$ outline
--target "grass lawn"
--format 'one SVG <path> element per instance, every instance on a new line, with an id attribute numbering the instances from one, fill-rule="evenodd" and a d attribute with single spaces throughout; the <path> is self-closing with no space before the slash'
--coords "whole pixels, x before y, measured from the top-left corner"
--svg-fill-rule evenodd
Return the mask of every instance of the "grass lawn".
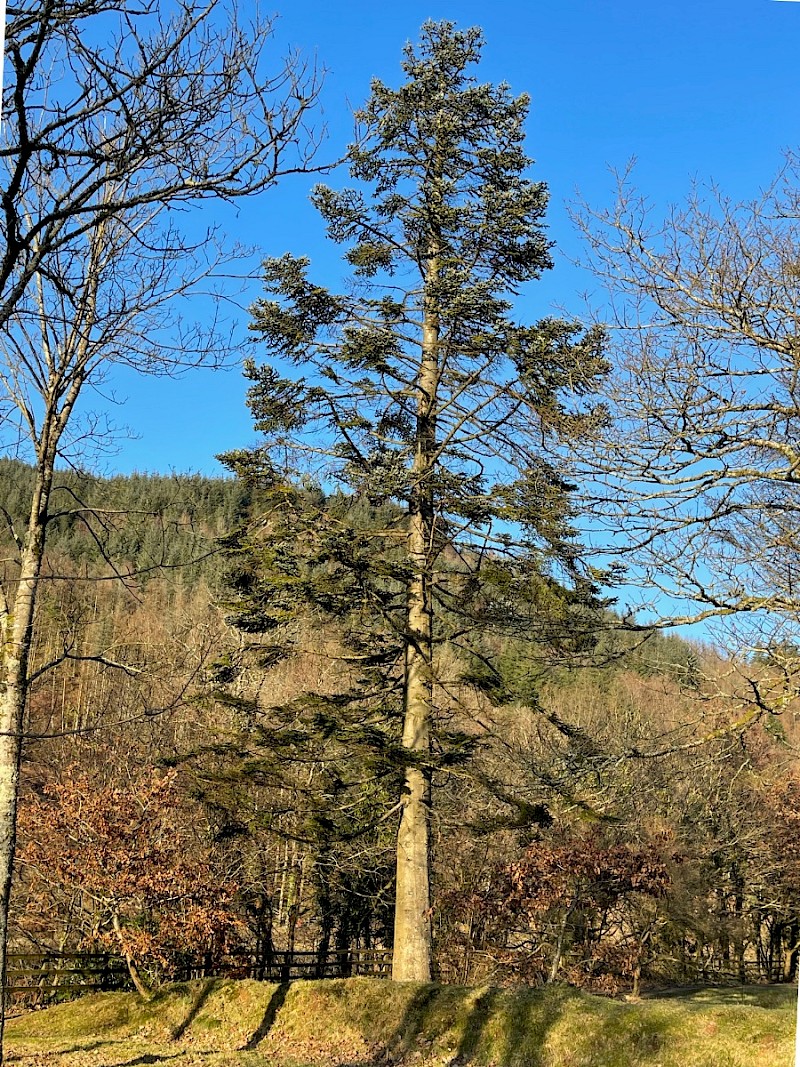
<path id="1" fill-rule="evenodd" d="M 7 1032 L 8 1062 L 19 1067 L 133 1067 L 147 1064 L 182 1067 L 372 1067 L 394 1063 L 418 1067 L 710 1067 L 793 1067 L 796 992 L 788 987 L 749 987 L 739 990 L 702 990 L 629 1003 L 593 997 L 566 989 L 478 989 L 360 979 L 295 983 L 285 986 L 247 981 L 209 980 L 168 987 L 147 1004 L 131 993 L 99 994 L 10 1020 Z"/>

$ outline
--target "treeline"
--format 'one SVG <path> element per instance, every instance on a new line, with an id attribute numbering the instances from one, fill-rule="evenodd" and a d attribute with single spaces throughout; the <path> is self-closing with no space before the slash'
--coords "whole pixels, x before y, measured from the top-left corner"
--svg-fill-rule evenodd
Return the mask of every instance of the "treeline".
<path id="1" fill-rule="evenodd" d="M 252 493 L 243 483 L 232 478 L 214 478 L 197 475 L 168 475 L 136 473 L 129 476 L 104 477 L 76 470 L 59 470 L 55 475 L 52 511 L 48 524 L 47 550 L 54 576 L 58 578 L 56 559 L 68 563 L 73 575 L 98 577 L 120 568 L 133 580 L 143 583 L 151 576 L 173 571 L 173 580 L 178 583 L 212 575 L 218 570 L 215 555 L 216 539 L 236 526 L 247 513 Z M 6 522 L 0 530 L 1 543 L 11 546 L 9 523 L 21 530 L 28 518 L 35 474 L 33 467 L 18 460 L 0 458 L 0 483 Z"/>
<path id="2" fill-rule="evenodd" d="M 169 571 L 167 580 L 138 583 L 92 579 L 107 567 L 101 553 L 87 570 L 82 536 L 73 529 L 57 546 L 59 558 L 84 566 L 84 582 L 49 581 L 40 602 L 34 670 L 62 659 L 34 682 L 30 701 L 13 936 L 16 947 L 61 948 L 111 947 L 127 955 L 140 983 L 198 968 L 232 967 L 291 948 L 319 953 L 392 945 L 397 718 L 358 724 L 348 717 L 345 696 L 360 675 L 342 658 L 338 627 L 317 628 L 311 618 L 294 621 L 292 653 L 275 656 L 276 635 L 247 634 L 230 625 L 231 598 L 241 587 L 235 537 L 211 570 Z M 460 662 L 452 645 L 439 649 L 436 747 L 441 757 L 433 778 L 434 961 L 439 977 L 457 982 L 568 982 L 601 992 L 707 980 L 787 980 L 796 974 L 799 840 L 796 810 L 799 784 L 792 772 L 793 709 L 755 721 L 734 665 L 713 650 L 670 636 L 629 632 L 608 613 L 599 616 L 589 654 L 562 663 L 511 636 L 481 650 L 492 665 L 492 685 L 476 685 L 474 663 Z M 180 487 L 179 505 L 192 538 L 222 528 L 233 513 L 240 528 L 259 515 L 227 481 L 195 479 Z M 153 517 L 177 505 L 174 479 L 114 478 L 103 499 Z M 751 664 L 765 688 L 774 664 Z M 359 508 L 356 521 L 367 530 L 372 519 Z M 247 669 L 230 672 L 246 652 Z"/>

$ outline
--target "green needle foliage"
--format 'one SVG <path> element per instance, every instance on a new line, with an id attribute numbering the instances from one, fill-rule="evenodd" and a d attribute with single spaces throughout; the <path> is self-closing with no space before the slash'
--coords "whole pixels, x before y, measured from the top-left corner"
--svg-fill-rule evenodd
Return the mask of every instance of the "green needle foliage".
<path id="1" fill-rule="evenodd" d="M 427 871 L 430 782 L 432 768 L 463 757 L 469 748 L 458 712 L 465 679 L 488 686 L 499 683 L 489 657 L 491 633 L 526 635 L 548 649 L 581 646 L 597 605 L 594 577 L 581 561 L 564 458 L 571 438 L 590 434 L 598 416 L 590 399 L 606 369 L 601 332 L 552 318 L 528 326 L 512 319 L 513 301 L 521 286 L 552 266 L 543 226 L 547 189 L 526 177 L 530 162 L 522 149 L 528 97 L 513 97 L 508 86 L 479 84 L 473 73 L 483 44 L 479 29 L 459 31 L 450 22 L 426 22 L 419 44 L 405 49 L 405 83 L 396 91 L 377 81 L 358 116 L 359 135 L 348 156 L 353 188 L 316 187 L 313 197 L 332 241 L 343 245 L 352 276 L 340 294 L 319 286 L 309 276 L 310 260 L 287 255 L 264 263 L 266 296 L 254 305 L 252 330 L 263 340 L 270 362 L 247 364 L 248 402 L 264 442 L 256 450 L 223 456 L 229 467 L 261 489 L 266 506 L 257 523 L 229 540 L 235 587 L 230 619 L 243 631 L 261 636 L 259 647 L 268 664 L 299 640 L 298 615 L 321 627 L 335 620 L 345 666 L 345 682 L 335 695 L 312 694 L 292 704 L 293 744 L 304 737 L 321 752 L 335 738 L 342 753 L 357 751 L 400 807 L 395 928 L 395 977 L 423 980 L 429 976 L 430 902 Z M 340 770 L 340 779 L 366 780 L 362 771 Z"/>

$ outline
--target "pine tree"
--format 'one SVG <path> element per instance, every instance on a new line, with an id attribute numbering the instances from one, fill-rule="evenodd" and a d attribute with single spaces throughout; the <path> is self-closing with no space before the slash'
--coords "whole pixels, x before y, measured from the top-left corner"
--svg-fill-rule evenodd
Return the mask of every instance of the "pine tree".
<path id="1" fill-rule="evenodd" d="M 473 72 L 484 44 L 479 29 L 459 31 L 450 22 L 426 22 L 418 45 L 405 48 L 405 83 L 396 91 L 374 80 L 348 160 L 354 188 L 317 187 L 312 196 L 333 241 L 345 245 L 352 278 L 344 293 L 335 294 L 309 280 L 309 260 L 288 255 L 265 262 L 266 297 L 255 304 L 252 328 L 272 355 L 269 365 L 248 364 L 249 404 L 264 442 L 255 451 L 226 454 L 228 466 L 259 483 L 271 501 L 260 532 L 231 544 L 248 566 L 240 570 L 238 622 L 244 630 L 286 632 L 301 601 L 321 616 L 341 619 L 351 665 L 358 660 L 361 716 L 351 715 L 351 730 L 363 732 L 379 710 L 401 721 L 402 784 L 397 845 L 394 978 L 430 979 L 431 941 L 429 846 L 431 773 L 439 754 L 432 750 L 432 731 L 448 697 L 447 681 L 436 676 L 437 650 L 448 642 L 475 676 L 493 674 L 482 651 L 485 632 L 498 625 L 549 642 L 595 595 L 592 576 L 581 564 L 561 454 L 570 435 L 587 433 L 596 415 L 586 400 L 605 371 L 601 334 L 555 318 L 524 326 L 511 320 L 512 301 L 521 286 L 552 266 L 543 224 L 548 191 L 525 175 L 530 163 L 522 149 L 528 97 L 514 97 L 507 86 L 478 84 Z M 339 508 L 310 491 L 315 485 L 349 503 Z M 358 524 L 357 505 L 373 509 L 372 522 Z"/>

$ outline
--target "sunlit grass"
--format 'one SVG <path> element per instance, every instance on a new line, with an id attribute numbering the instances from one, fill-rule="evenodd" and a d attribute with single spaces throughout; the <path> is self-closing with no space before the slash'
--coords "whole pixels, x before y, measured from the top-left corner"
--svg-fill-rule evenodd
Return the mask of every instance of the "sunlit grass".
<path id="1" fill-rule="evenodd" d="M 273 1067 L 358 1067 L 380 1063 L 495 1067 L 791 1067 L 794 1043 L 795 995 L 791 988 L 750 987 L 740 990 L 704 990 L 629 1003 L 584 995 L 569 989 L 474 989 L 356 979 L 347 981 L 298 982 L 286 987 L 254 982 L 208 981 L 169 987 L 147 1004 L 133 994 L 101 994 L 12 1020 L 7 1031 L 14 1060 L 20 1067 L 47 1062 L 55 1067 L 110 1067 L 125 1064 L 163 1063 L 172 1067 L 259 1067 L 268 1063 Z"/>

